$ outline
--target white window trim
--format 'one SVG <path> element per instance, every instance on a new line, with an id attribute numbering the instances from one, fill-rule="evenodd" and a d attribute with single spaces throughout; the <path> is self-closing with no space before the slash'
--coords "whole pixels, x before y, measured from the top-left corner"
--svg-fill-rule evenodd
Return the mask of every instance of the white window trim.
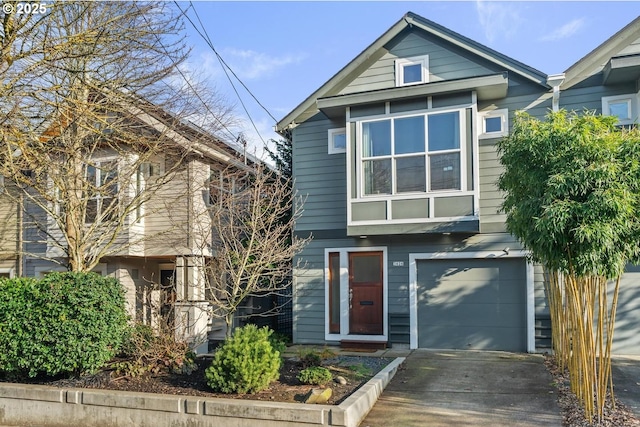
<path id="1" fill-rule="evenodd" d="M 508 136 L 509 132 L 508 109 L 498 109 L 490 111 L 480 112 L 479 111 L 478 115 L 479 120 L 478 127 L 479 132 L 478 137 L 480 139 L 497 138 Z M 501 117 L 501 130 L 496 132 L 486 132 L 486 123 L 485 119 L 490 118 L 494 118 L 497 117 Z"/>
<path id="2" fill-rule="evenodd" d="M 346 153 L 346 128 L 335 128 L 328 130 L 328 154 L 337 154 Z M 345 134 L 345 148 L 336 148 L 334 144 L 334 135 Z"/>
<path id="3" fill-rule="evenodd" d="M 388 342 L 388 268 L 387 247 L 383 246 L 377 246 L 375 247 L 361 247 L 325 248 L 325 265 L 324 269 L 325 297 L 325 341 L 331 341 L 352 340 L 377 342 L 382 341 Z M 348 308 L 349 298 L 349 265 L 348 254 L 357 252 L 382 252 L 383 256 L 383 335 L 361 335 L 349 334 L 349 312 Z M 340 320 L 340 334 L 334 334 L 330 333 L 329 293 L 329 253 L 340 253 L 340 311 L 341 315 Z"/>
<path id="4" fill-rule="evenodd" d="M 422 56 L 417 56 L 405 58 L 399 58 L 395 60 L 395 81 L 396 87 L 416 85 L 430 82 L 429 81 L 429 55 L 420 55 Z M 417 65 L 421 65 L 421 80 L 416 82 L 405 83 L 403 77 L 404 76 L 403 67 L 409 65 Z"/>
<path id="5" fill-rule="evenodd" d="M 4 268 L 0 268 L 0 273 L 7 273 L 9 274 L 9 278 L 14 278 L 15 276 L 15 268 L 13 267 L 8 267 Z"/>
<path id="6" fill-rule="evenodd" d="M 531 353 L 535 353 L 535 311 L 534 288 L 534 266 L 527 258 L 527 252 L 522 250 L 512 250 L 507 253 L 500 251 L 447 252 L 423 253 L 413 253 L 409 254 L 409 300 L 410 322 L 410 349 L 414 349 L 418 348 L 418 320 L 417 316 L 418 298 L 417 260 L 458 259 L 476 259 L 521 258 L 525 258 L 526 264 L 526 300 L 527 348 L 527 352 Z"/>
<path id="7" fill-rule="evenodd" d="M 610 110 L 610 104 L 614 103 L 623 102 L 627 102 L 628 107 L 629 119 L 622 120 L 618 120 L 617 125 L 629 125 L 635 123 L 638 117 L 638 94 L 624 94 L 620 95 L 602 97 L 602 115 L 611 115 Z"/>
<path id="8" fill-rule="evenodd" d="M 466 118 L 464 112 L 465 108 L 449 108 L 447 109 L 431 110 L 399 115 L 392 115 L 382 118 L 378 118 L 371 120 L 367 118 L 360 118 L 356 123 L 356 157 L 357 161 L 356 174 L 359 181 L 356 192 L 356 200 L 361 201 L 370 201 L 412 198 L 411 195 L 418 195 L 422 198 L 441 197 L 447 195 L 463 195 L 468 191 L 467 168 L 462 166 L 466 164 L 467 155 L 466 144 L 467 133 Z M 397 119 L 420 116 L 425 117 L 425 152 L 414 153 L 395 154 L 392 143 L 392 154 L 375 157 L 362 157 L 362 123 Z M 428 115 L 458 112 L 459 116 L 460 136 L 460 148 L 435 151 L 428 151 Z M 431 183 L 429 156 L 450 153 L 460 153 L 460 189 L 429 190 Z M 396 169 L 394 160 L 398 158 L 418 156 L 425 156 L 426 192 L 396 192 L 397 181 Z M 366 195 L 363 174 L 363 161 L 368 160 L 374 160 L 388 158 L 392 160 L 392 183 L 391 194 L 376 194 Z"/>

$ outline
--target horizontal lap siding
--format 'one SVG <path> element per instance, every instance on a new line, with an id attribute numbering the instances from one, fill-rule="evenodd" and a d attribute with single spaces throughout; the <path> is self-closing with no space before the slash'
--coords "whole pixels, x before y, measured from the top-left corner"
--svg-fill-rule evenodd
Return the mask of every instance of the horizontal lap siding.
<path id="1" fill-rule="evenodd" d="M 325 248 L 366 247 L 386 247 L 388 260 L 386 267 L 388 282 L 388 314 L 409 314 L 409 255 L 413 253 L 476 251 L 492 251 L 501 252 L 506 246 L 516 251 L 520 245 L 507 233 L 491 233 L 465 236 L 461 237 L 436 235 L 422 236 L 409 235 L 405 236 L 382 236 L 373 238 L 317 239 L 313 240 L 298 257 L 304 267 L 296 270 L 295 275 L 294 308 L 294 341 L 300 343 L 324 343 L 325 318 L 325 301 L 324 254 Z M 393 266 L 393 262 L 403 262 L 403 266 Z M 460 265 L 464 265 L 465 261 L 460 259 Z"/>
<path id="2" fill-rule="evenodd" d="M 429 55 L 429 78 L 431 82 L 491 74 L 495 71 L 485 67 L 463 56 L 451 51 L 449 46 L 432 41 L 428 35 L 422 36 L 415 33 L 410 33 L 395 45 L 390 47 L 389 51 L 339 93 L 345 94 L 392 88 L 395 87 L 395 59 L 400 58 L 407 58 L 416 56 Z"/>
<path id="3" fill-rule="evenodd" d="M 611 86 L 605 86 L 599 85 L 587 87 L 579 87 L 566 90 L 561 92 L 560 97 L 560 107 L 569 111 L 575 110 L 580 113 L 584 111 L 595 111 L 599 114 L 602 113 L 602 97 L 626 94 L 633 94 L 637 92 L 634 83 Z M 597 79 L 601 76 L 596 76 L 591 79 Z"/>
<path id="4" fill-rule="evenodd" d="M 328 154 L 328 129 L 344 127 L 344 124 L 338 124 L 325 119 L 305 122 L 294 130 L 293 165 L 295 180 L 295 188 L 298 194 L 305 199 L 303 216 L 296 223 L 296 231 L 317 230 L 346 229 L 346 154 Z"/>

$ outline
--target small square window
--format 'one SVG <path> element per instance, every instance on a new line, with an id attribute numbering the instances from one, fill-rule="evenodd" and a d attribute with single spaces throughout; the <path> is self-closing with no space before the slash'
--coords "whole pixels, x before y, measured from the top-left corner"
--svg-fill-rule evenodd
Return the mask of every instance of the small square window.
<path id="1" fill-rule="evenodd" d="M 346 135 L 345 128 L 341 128 L 339 129 L 330 129 L 328 132 L 328 154 L 346 153 Z"/>
<path id="2" fill-rule="evenodd" d="M 624 95 L 604 97 L 602 99 L 602 115 L 608 115 L 618 117 L 618 125 L 625 125 L 632 124 L 637 116 L 636 95 L 630 94 L 628 95 Z"/>
<path id="3" fill-rule="evenodd" d="M 479 138 L 494 138 L 503 137 L 508 135 L 508 109 L 499 109 L 491 111 L 479 113 L 480 121 L 479 130 Z"/>
<path id="4" fill-rule="evenodd" d="M 502 118 L 500 117 L 485 117 L 485 132 L 487 133 L 498 132 L 502 132 Z"/>
<path id="5" fill-rule="evenodd" d="M 425 83 L 428 83 L 428 55 L 420 56 L 406 58 L 400 58 L 395 61 L 396 86 L 401 86 Z"/>

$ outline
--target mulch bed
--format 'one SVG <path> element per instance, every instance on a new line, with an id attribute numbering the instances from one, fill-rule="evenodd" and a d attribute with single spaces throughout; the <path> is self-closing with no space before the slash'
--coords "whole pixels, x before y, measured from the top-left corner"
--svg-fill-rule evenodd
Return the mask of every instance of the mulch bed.
<path id="1" fill-rule="evenodd" d="M 296 377 L 304 367 L 300 361 L 293 358 L 284 359 L 279 379 L 271 384 L 266 390 L 253 394 L 228 394 L 212 392 L 206 382 L 204 372 L 210 363 L 210 359 L 198 358 L 198 370 L 189 375 L 183 374 L 164 373 L 137 377 L 117 377 L 113 371 L 104 370 L 96 374 L 68 379 L 34 379 L 23 382 L 69 388 L 85 388 L 195 396 L 283 402 L 302 402 L 306 394 L 313 388 L 321 387 L 302 384 Z M 322 365 L 330 370 L 334 377 L 341 376 L 347 380 L 345 386 L 334 381 L 326 386 L 332 388 L 332 395 L 327 404 L 338 405 L 388 364 L 393 359 L 355 356 L 340 356 L 330 359 L 324 360 Z"/>
<path id="2" fill-rule="evenodd" d="M 629 409 L 616 398 L 614 407 L 614 402 L 608 393 L 606 401 L 602 420 L 595 420 L 591 423 L 586 419 L 584 410 L 580 405 L 576 396 L 571 390 L 568 372 L 561 372 L 559 369 L 553 356 L 547 355 L 545 359 L 545 365 L 552 376 L 556 387 L 558 391 L 558 403 L 562 411 L 563 425 L 569 427 L 640 427 L 640 420 Z"/>

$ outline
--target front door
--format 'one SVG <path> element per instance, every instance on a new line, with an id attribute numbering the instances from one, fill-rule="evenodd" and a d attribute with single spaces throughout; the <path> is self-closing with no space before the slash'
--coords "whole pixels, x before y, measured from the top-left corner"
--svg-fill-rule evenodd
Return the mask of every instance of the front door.
<path id="1" fill-rule="evenodd" d="M 161 321 L 161 325 L 169 330 L 175 328 L 175 311 L 174 313 L 176 299 L 175 274 L 175 270 L 164 270 L 160 270 L 160 280 L 161 290 L 160 294 L 161 304 L 160 309 Z"/>
<path id="2" fill-rule="evenodd" d="M 349 254 L 349 334 L 374 335 L 383 335 L 383 256 L 382 252 L 358 252 Z"/>

